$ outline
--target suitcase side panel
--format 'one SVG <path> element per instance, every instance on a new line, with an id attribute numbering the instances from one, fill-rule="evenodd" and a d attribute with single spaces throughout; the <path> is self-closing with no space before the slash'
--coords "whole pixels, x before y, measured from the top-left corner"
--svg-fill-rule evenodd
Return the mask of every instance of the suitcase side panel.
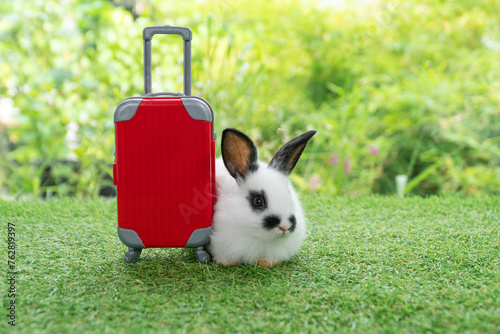
<path id="1" fill-rule="evenodd" d="M 135 231 L 145 247 L 184 247 L 195 230 L 209 228 L 211 225 L 215 195 L 215 182 L 213 128 L 212 118 L 208 120 L 192 119 L 181 98 L 143 98 L 133 116 L 128 120 L 115 123 L 117 200 L 118 204 L 118 228 Z"/>

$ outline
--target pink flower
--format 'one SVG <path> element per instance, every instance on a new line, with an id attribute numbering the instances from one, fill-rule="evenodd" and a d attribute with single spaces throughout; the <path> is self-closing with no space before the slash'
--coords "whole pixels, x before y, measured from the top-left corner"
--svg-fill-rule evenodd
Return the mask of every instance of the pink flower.
<path id="1" fill-rule="evenodd" d="M 344 161 L 344 171 L 347 175 L 348 174 L 351 172 L 351 168 L 350 161 L 349 157 L 346 157 Z"/>
<path id="2" fill-rule="evenodd" d="M 314 193 L 321 184 L 321 179 L 319 175 L 312 175 L 309 180 L 309 191 Z"/>
<path id="3" fill-rule="evenodd" d="M 370 153 L 373 155 L 378 155 L 379 151 L 378 148 L 372 145 L 370 145 L 369 148 Z"/>
<path id="4" fill-rule="evenodd" d="M 330 161 L 330 165 L 334 166 L 335 168 L 338 164 L 339 157 L 338 154 L 335 152 L 334 152 L 331 157 L 329 163 Z"/>

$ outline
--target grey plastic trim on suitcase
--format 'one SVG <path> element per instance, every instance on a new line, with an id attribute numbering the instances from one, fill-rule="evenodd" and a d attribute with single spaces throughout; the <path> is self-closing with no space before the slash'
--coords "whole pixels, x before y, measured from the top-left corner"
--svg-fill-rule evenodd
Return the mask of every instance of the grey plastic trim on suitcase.
<path id="1" fill-rule="evenodd" d="M 139 106 L 142 101 L 142 98 L 133 98 L 131 99 L 127 99 L 122 101 L 117 107 L 114 116 L 114 122 L 117 123 L 117 122 L 130 120 L 135 114 Z"/>
<path id="2" fill-rule="evenodd" d="M 185 246 L 185 248 L 196 248 L 205 245 L 209 242 L 210 239 L 211 227 L 206 227 L 208 228 L 203 228 L 193 231 Z"/>
<path id="3" fill-rule="evenodd" d="M 175 92 L 160 92 L 156 93 L 149 93 L 144 96 L 146 97 L 150 97 L 167 96 L 180 97 L 187 96 L 183 93 Z"/>
<path id="4" fill-rule="evenodd" d="M 154 34 L 176 34 L 181 35 L 184 40 L 192 40 L 192 32 L 190 28 L 186 27 L 182 27 L 166 25 L 161 26 L 151 26 L 144 28 L 143 33 L 143 39 L 152 39 Z"/>
<path id="5" fill-rule="evenodd" d="M 182 27 L 165 25 L 166 26 L 152 26 L 144 28 L 143 32 L 144 48 L 144 87 L 145 95 L 151 93 L 152 89 L 152 75 L 151 52 L 151 43 L 152 39 L 155 34 L 178 34 L 183 38 L 184 42 L 184 93 L 187 97 L 191 95 L 191 48 L 192 32 L 190 28 L 186 27 Z"/>
<path id="6" fill-rule="evenodd" d="M 136 231 L 130 229 L 126 229 L 118 227 L 117 229 L 118 231 L 118 235 L 120 239 L 125 245 L 135 249 L 141 249 L 146 248 L 142 242 Z"/>
<path id="7" fill-rule="evenodd" d="M 205 101 L 199 98 L 192 98 L 186 97 L 188 98 L 180 98 L 186 110 L 191 117 L 196 120 L 201 120 L 205 121 L 212 122 L 212 112 L 209 104 Z"/>

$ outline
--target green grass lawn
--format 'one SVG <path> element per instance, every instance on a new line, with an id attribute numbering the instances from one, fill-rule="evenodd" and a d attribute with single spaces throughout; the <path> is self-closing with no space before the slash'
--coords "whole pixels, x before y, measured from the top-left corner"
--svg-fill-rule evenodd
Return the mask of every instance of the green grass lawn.
<path id="1" fill-rule="evenodd" d="M 146 249 L 136 264 L 123 264 L 125 248 L 116 235 L 116 202 L 101 200 L 66 200 L 14 202 L 0 202 L 0 217 L 4 242 L 1 254 L 2 276 L 7 275 L 7 223 L 15 223 L 16 251 L 16 330 L 25 333 L 170 333 L 183 332 L 206 333 L 283 333 L 288 332 L 419 333 L 432 332 L 456 333 L 475 332 L 500 333 L 500 196 L 481 199 L 447 198 L 409 198 L 402 200 L 387 197 L 347 198 L 324 198 L 311 196 L 303 199 L 310 220 L 308 237 L 298 256 L 288 263 L 269 269 L 252 266 L 224 267 L 214 264 L 204 265 L 197 263 L 192 250 L 176 249 Z M 1 331 L 8 331 L 8 286 L 3 277 Z"/>

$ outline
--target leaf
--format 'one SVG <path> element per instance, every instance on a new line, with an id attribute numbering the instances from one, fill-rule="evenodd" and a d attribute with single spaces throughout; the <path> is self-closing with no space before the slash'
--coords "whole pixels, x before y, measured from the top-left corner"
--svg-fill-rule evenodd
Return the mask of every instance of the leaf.
<path id="1" fill-rule="evenodd" d="M 408 183 L 404 190 L 405 194 L 409 192 L 423 181 L 430 175 L 438 168 L 445 163 L 445 159 L 443 158 L 438 161 L 432 165 L 428 167 L 415 177 Z"/>

